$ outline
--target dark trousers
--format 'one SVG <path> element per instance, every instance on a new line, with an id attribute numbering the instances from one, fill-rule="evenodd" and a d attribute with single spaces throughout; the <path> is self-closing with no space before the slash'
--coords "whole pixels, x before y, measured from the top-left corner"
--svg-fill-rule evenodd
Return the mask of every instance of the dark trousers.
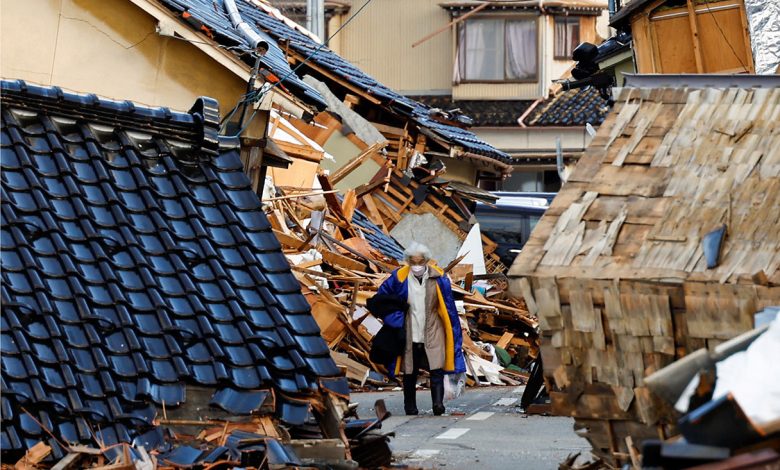
<path id="1" fill-rule="evenodd" d="M 441 409 L 443 412 L 444 376 L 443 369 L 438 369 L 430 370 L 424 343 L 413 343 L 413 365 L 411 374 L 404 374 L 403 378 L 404 400 L 404 407 L 407 414 L 413 413 L 417 413 L 416 398 L 416 386 L 418 375 L 420 369 L 428 370 L 430 374 L 430 387 L 434 411 Z"/>

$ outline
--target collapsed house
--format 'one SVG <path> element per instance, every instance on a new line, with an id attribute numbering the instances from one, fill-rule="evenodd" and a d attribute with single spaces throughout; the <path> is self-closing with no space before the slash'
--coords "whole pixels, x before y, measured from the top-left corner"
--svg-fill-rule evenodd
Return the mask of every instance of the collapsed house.
<path id="1" fill-rule="evenodd" d="M 424 212 L 423 206 L 436 206 L 444 230 L 452 233 L 457 243 L 463 243 L 474 223 L 473 202 L 485 199 L 485 192 L 473 186 L 479 168 L 507 176 L 512 171 L 511 158 L 483 141 L 467 129 L 472 121 L 462 114 L 431 108 L 391 90 L 333 52 L 310 33 L 283 16 L 278 10 L 264 2 L 256 0 L 236 1 L 239 13 L 249 28 L 272 44 L 273 59 L 259 58 L 269 73 L 263 74 L 267 82 L 287 90 L 286 77 L 304 76 L 303 85 L 288 88 L 291 93 L 311 100 L 312 91 L 328 104 L 326 109 L 313 109 L 312 113 L 285 114 L 272 117 L 268 128 L 272 131 L 278 126 L 292 127 L 310 141 L 303 143 L 299 135 L 295 146 L 269 132 L 269 138 L 294 162 L 288 170 L 272 170 L 273 177 L 294 187 L 313 188 L 318 168 L 330 171 L 334 188 L 342 190 L 358 189 L 358 207 L 377 223 L 393 216 L 399 219 Z M 244 63 L 250 64 L 250 40 L 237 33 L 226 11 L 205 0 L 161 0 L 162 4 L 208 43 L 228 51 Z M 419 185 L 433 187 L 410 198 L 406 195 L 396 204 L 387 183 L 400 177 L 402 186 L 408 186 L 411 178 Z M 491 272 L 504 272 L 506 268 L 494 252 L 495 244 L 484 236 L 486 262 Z M 449 193 L 438 191 L 442 183 L 436 177 L 460 183 L 462 191 L 455 192 L 468 203 L 450 202 Z M 265 174 L 258 173 L 256 180 L 265 182 Z M 451 258 L 438 260 L 446 265 Z M 255 171 L 247 164 L 247 174 Z M 296 71 L 290 75 L 289 67 Z"/>
<path id="2" fill-rule="evenodd" d="M 187 113 L 68 93 L 56 87 L 39 87 L 20 81 L 2 81 L 2 459 L 9 463 L 28 453 L 29 464 L 101 455 L 107 462 L 130 458 L 172 466 L 221 461 L 250 467 L 265 464 L 300 465 L 300 460 L 286 443 L 296 438 L 335 438 L 346 459 L 343 418 L 350 390 L 325 341 L 246 175 L 242 171 L 236 139 L 218 136 L 219 111 L 213 99 L 200 98 Z"/>
<path id="3" fill-rule="evenodd" d="M 545 376 L 555 414 L 576 417 L 576 425 L 590 441 L 596 454 L 611 463 L 628 461 L 631 454 L 642 440 L 675 435 L 676 414 L 647 389 L 644 377 L 701 348 L 711 348 L 753 327 L 753 315 L 767 306 L 780 304 L 780 157 L 777 122 L 780 117 L 780 83 L 776 77 L 689 77 L 691 88 L 625 88 L 591 144 L 509 271 L 511 287 L 539 317 Z M 649 87 L 655 79 L 648 77 L 644 81 Z"/>

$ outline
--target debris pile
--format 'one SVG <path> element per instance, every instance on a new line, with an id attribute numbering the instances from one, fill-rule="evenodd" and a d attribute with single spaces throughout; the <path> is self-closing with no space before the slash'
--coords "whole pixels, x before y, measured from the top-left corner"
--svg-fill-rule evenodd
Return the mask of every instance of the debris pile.
<path id="1" fill-rule="evenodd" d="M 649 388 L 680 414 L 676 424 L 684 439 L 650 440 L 644 442 L 642 448 L 642 464 L 646 467 L 676 468 L 718 463 L 717 468 L 775 468 L 780 462 L 777 443 L 780 436 L 780 375 L 767 372 L 773 369 L 773 362 L 780 354 L 780 306 L 764 310 L 756 315 L 757 322 L 767 322 L 754 329 L 719 345 L 712 350 L 702 349 L 692 353 L 647 377 L 645 381 Z"/>
<path id="2" fill-rule="evenodd" d="M 311 307 L 314 316 L 337 364 L 344 369 L 354 389 L 389 386 L 383 365 L 374 363 L 369 358 L 371 340 L 383 324 L 366 309 L 366 303 L 392 271 L 402 264 L 403 246 L 357 207 L 356 190 L 350 190 L 342 197 L 333 189 L 327 175 L 319 173 L 317 189 L 278 187 L 275 195 L 265 200 L 265 208 L 274 231 Z M 508 298 L 504 274 L 475 275 L 471 265 L 461 264 L 465 255 L 457 258 L 444 268 L 451 278 L 464 332 L 464 350 L 467 363 L 469 385 L 519 385 L 526 381 L 529 362 L 538 356 L 537 322 L 529 313 L 522 300 Z"/>

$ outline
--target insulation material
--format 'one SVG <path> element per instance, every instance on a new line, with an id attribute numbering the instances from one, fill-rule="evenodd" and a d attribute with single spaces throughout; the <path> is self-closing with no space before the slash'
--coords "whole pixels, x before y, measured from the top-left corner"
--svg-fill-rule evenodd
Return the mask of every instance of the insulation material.
<path id="1" fill-rule="evenodd" d="M 780 66 L 780 2 L 763 0 L 744 0 L 749 26 L 756 73 L 761 74 L 775 74 Z"/>

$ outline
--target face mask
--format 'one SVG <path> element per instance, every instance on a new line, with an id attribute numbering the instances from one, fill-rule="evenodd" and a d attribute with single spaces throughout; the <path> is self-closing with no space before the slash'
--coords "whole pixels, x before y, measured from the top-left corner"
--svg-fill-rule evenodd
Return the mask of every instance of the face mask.
<path id="1" fill-rule="evenodd" d="M 425 272 L 426 266 L 422 265 L 413 265 L 415 266 L 411 266 L 411 271 L 417 276 L 421 275 Z"/>

